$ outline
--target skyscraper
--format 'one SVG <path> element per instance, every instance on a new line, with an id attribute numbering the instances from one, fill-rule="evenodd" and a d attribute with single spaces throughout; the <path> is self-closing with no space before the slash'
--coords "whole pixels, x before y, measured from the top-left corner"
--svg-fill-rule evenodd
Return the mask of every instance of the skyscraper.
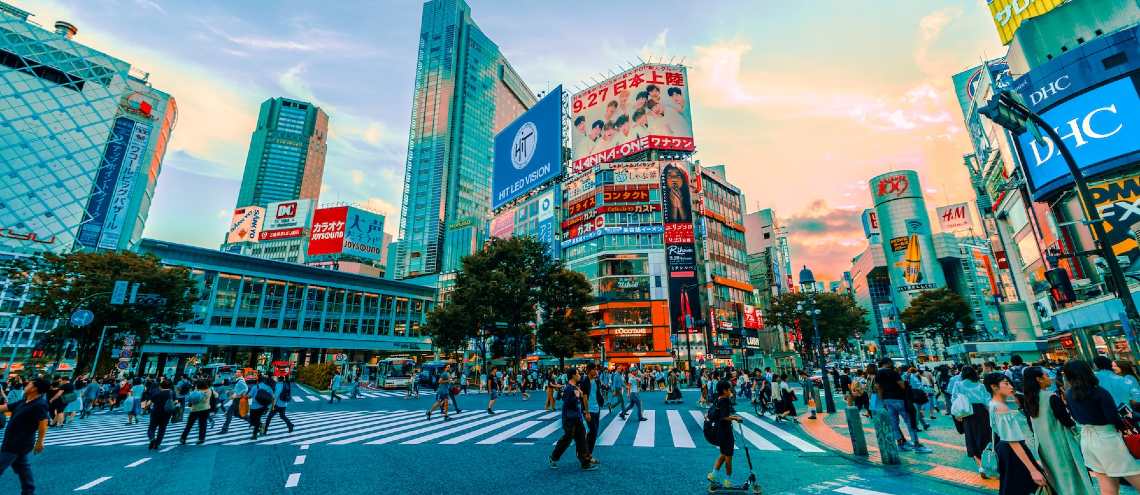
<path id="1" fill-rule="evenodd" d="M 273 202 L 300 199 L 319 200 L 327 143 L 328 117 L 326 113 L 311 103 L 279 97 L 269 99 L 262 103 L 255 131 L 252 136 L 236 207 L 255 206 L 264 207 Z"/>
<path id="2" fill-rule="evenodd" d="M 458 270 L 461 257 L 474 251 L 486 236 L 485 225 L 490 215 L 490 194 L 494 134 L 536 102 L 536 98 L 500 52 L 498 46 L 485 35 L 471 18 L 470 7 L 462 0 L 429 0 L 423 7 L 401 213 L 396 269 L 396 278 L 402 278 Z"/>
<path id="3" fill-rule="evenodd" d="M 78 28 L 64 21 L 55 22 L 54 32 L 29 21 L 31 14 L 0 1 L 0 172 L 5 187 L 0 188 L 0 251 L 23 254 L 47 251 L 60 253 L 82 248 L 116 250 L 134 248 L 142 234 L 168 142 L 176 119 L 175 99 L 149 85 L 147 75 L 122 60 L 90 48 L 74 40 Z"/>

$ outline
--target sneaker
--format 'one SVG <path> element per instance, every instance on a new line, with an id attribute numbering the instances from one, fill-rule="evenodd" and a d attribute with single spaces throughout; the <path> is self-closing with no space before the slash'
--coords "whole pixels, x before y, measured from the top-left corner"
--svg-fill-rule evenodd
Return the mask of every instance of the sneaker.
<path id="1" fill-rule="evenodd" d="M 597 458 L 591 457 L 590 462 L 593 464 L 600 464 L 600 462 Z"/>
<path id="2" fill-rule="evenodd" d="M 638 421 L 648 421 L 648 419 L 646 418 L 639 418 Z"/>
<path id="3" fill-rule="evenodd" d="M 726 478 L 722 483 L 722 487 L 725 489 L 732 489 L 733 487 L 730 480 Z"/>
<path id="4" fill-rule="evenodd" d="M 431 411 L 428 411 L 426 414 L 426 419 L 430 421 L 431 417 Z"/>
<path id="5" fill-rule="evenodd" d="M 917 453 L 928 454 L 933 452 L 931 449 L 921 444 L 914 447 L 914 451 Z"/>
<path id="6" fill-rule="evenodd" d="M 548 457 L 548 462 L 550 469 L 558 469 L 558 466 L 556 461 L 551 458 Z"/>
<path id="7" fill-rule="evenodd" d="M 706 477 L 709 482 L 713 484 L 717 484 L 718 482 L 717 480 L 714 472 L 709 472 Z"/>
<path id="8" fill-rule="evenodd" d="M 908 444 L 903 443 L 905 444 L 899 444 L 897 448 L 901 451 L 911 451 L 915 449 Z"/>
<path id="9" fill-rule="evenodd" d="M 583 466 L 582 469 L 584 471 L 590 471 L 598 469 L 600 467 L 596 464 L 591 464 L 593 463 Z"/>

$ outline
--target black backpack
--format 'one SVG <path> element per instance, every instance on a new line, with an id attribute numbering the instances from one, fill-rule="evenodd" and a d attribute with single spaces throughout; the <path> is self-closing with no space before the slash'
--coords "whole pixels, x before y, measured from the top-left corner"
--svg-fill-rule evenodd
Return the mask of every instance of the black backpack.
<path id="1" fill-rule="evenodd" d="M 710 444 L 719 446 L 718 433 L 718 421 L 713 420 L 712 418 L 716 409 L 715 402 L 708 410 L 705 415 L 702 427 L 702 431 L 705 438 Z"/>
<path id="2" fill-rule="evenodd" d="M 257 403 L 262 406 L 267 406 L 273 402 L 273 394 L 268 391 L 265 387 L 258 385 L 255 393 L 254 398 Z"/>
<path id="3" fill-rule="evenodd" d="M 280 400 L 285 401 L 290 401 L 292 397 L 291 394 L 291 384 L 285 383 L 283 382 L 282 388 L 282 392 L 280 396 Z"/>
<path id="4" fill-rule="evenodd" d="M 1010 378 L 1011 383 L 1016 391 L 1022 391 L 1023 382 L 1024 366 L 1015 366 L 1011 368 Z"/>

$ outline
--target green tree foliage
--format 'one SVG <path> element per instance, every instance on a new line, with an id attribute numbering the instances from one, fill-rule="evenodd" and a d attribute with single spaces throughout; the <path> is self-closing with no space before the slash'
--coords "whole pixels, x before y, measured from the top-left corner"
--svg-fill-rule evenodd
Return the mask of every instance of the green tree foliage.
<path id="1" fill-rule="evenodd" d="M 31 291 L 30 300 L 22 308 L 22 314 L 62 320 L 59 326 L 48 334 L 49 342 L 59 346 L 64 339 L 73 338 L 79 343 L 77 369 L 84 370 L 94 355 L 103 325 L 115 325 L 118 336 L 133 335 L 138 349 L 142 343 L 171 339 L 177 332 L 177 326 L 193 318 L 192 306 L 198 296 L 196 285 L 186 268 L 163 266 L 157 257 L 129 252 L 76 252 L 64 255 L 47 254 L 40 258 L 33 258 L 10 262 L 6 271 L 11 278 L 23 273 Z M 165 299 L 165 304 L 152 306 L 138 305 L 110 305 L 110 296 L 116 279 L 140 283 L 139 293 L 156 294 Z M 91 324 L 83 328 L 73 327 L 67 322 L 72 312 L 80 308 L 91 310 L 96 317 Z M 109 357 L 108 349 L 116 345 L 109 337 L 104 344 L 104 357 Z M 103 361 L 99 369 L 107 367 L 110 361 Z"/>
<path id="2" fill-rule="evenodd" d="M 588 330 L 592 323 L 591 319 L 584 309 L 593 299 L 591 286 L 583 274 L 559 267 L 544 279 L 540 294 L 540 304 L 543 310 L 543 318 L 537 329 L 537 339 L 544 352 L 559 359 L 561 368 L 565 366 L 565 359 L 572 356 L 576 353 L 590 350 L 592 343 L 588 336 Z"/>
<path id="3" fill-rule="evenodd" d="M 324 390 L 329 386 L 337 368 L 336 363 L 328 362 L 323 363 L 314 363 L 303 366 L 297 369 L 297 381 L 304 384 L 319 390 Z"/>
<path id="4" fill-rule="evenodd" d="M 971 308 L 965 299 L 955 292 L 946 288 L 924 291 L 912 300 L 909 307 L 900 315 L 902 322 L 906 324 L 908 331 L 916 335 L 928 334 L 941 337 L 944 343 L 967 337 L 975 333 Z M 962 326 L 961 335 L 956 327 L 959 322 Z"/>
<path id="5" fill-rule="evenodd" d="M 848 294 L 819 293 L 813 295 L 815 308 L 821 312 L 817 317 L 821 338 L 825 342 L 831 341 L 840 347 L 846 347 L 848 338 L 867 331 L 866 310 L 858 306 Z M 810 342 L 814 337 L 811 317 L 803 310 L 799 309 L 799 305 L 808 306 L 809 295 L 799 292 L 779 295 L 774 300 L 766 319 L 769 324 L 775 324 L 788 328 L 796 328 L 797 320 L 805 338 Z"/>
<path id="6" fill-rule="evenodd" d="M 465 348 L 468 340 L 476 335 L 478 327 L 471 327 L 472 323 L 465 311 L 465 305 L 456 303 L 438 306 L 428 314 L 423 330 L 427 334 L 432 336 L 432 344 L 446 354 L 453 353 Z"/>

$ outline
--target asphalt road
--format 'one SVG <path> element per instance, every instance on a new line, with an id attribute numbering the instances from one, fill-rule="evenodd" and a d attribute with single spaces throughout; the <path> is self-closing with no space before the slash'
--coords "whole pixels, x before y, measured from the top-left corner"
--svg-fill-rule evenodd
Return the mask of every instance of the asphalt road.
<path id="1" fill-rule="evenodd" d="M 419 493 L 463 490 L 502 494 L 641 493 L 685 494 L 707 492 L 705 477 L 718 452 L 702 438 L 692 394 L 686 393 L 687 404 L 665 406 L 661 392 L 643 393 L 648 422 L 622 422 L 609 413 L 602 419 L 596 456 L 602 462 L 598 470 L 583 473 L 569 450 L 554 471 L 545 462 L 561 432 L 556 415 L 542 410 L 542 397 L 499 399 L 494 417 L 485 414 L 486 395 L 459 396 L 460 407 L 468 408 L 445 423 L 437 413 L 429 423 L 422 414 L 431 401 L 425 396 L 409 400 L 368 392 L 372 397 L 331 404 L 306 392 L 288 410 L 297 426 L 291 435 L 275 420 L 271 435 L 250 443 L 247 428 L 236 422 L 228 435 L 218 435 L 219 421 L 202 446 L 176 444 L 183 424 L 172 424 L 161 452 L 146 450 L 145 416 L 141 425 L 127 426 L 121 413 L 100 414 L 49 433 L 45 452 L 31 460 L 40 494 L 114 494 L 148 492 L 188 494 L 290 494 L 332 490 L 336 493 Z M 737 439 L 738 447 L 748 446 L 754 469 L 765 494 L 928 495 L 956 495 L 976 492 L 912 474 L 885 469 L 833 453 L 795 427 L 752 415 L 745 423 L 745 435 Z M 743 480 L 748 470 L 743 449 L 734 457 L 736 483 Z M 0 493 L 14 493 L 18 486 L 14 474 L 0 475 Z"/>

